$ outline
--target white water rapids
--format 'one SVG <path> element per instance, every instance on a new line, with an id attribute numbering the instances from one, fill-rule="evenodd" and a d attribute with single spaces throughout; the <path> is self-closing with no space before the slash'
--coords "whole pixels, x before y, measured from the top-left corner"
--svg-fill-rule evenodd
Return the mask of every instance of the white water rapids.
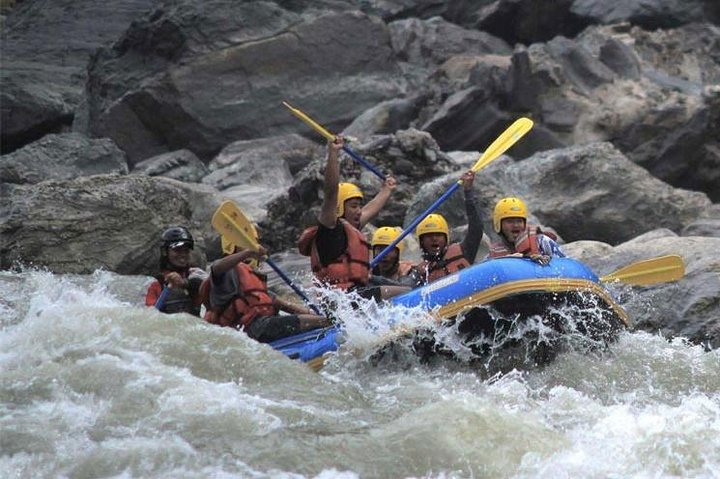
<path id="1" fill-rule="evenodd" d="M 603 353 L 566 352 L 546 366 L 487 378 L 465 364 L 446 361 L 428 365 L 412 360 L 374 365 L 366 359 L 374 343 L 364 326 L 376 314 L 379 324 L 409 313 L 391 308 L 369 312 L 360 322 L 350 310 L 339 315 L 348 324 L 347 343 L 319 374 L 230 329 L 213 326 L 186 315 L 164 315 L 143 306 L 144 279 L 101 272 L 90 276 L 60 276 L 28 270 L 21 273 L 0 272 L 0 478 L 306 478 L 719 478 L 720 472 L 720 352 L 645 333 L 625 333 Z"/>

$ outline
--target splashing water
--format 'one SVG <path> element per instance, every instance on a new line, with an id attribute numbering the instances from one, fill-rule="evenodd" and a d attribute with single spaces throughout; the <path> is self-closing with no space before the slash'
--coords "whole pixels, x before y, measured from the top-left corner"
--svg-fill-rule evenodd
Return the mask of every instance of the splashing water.
<path id="1" fill-rule="evenodd" d="M 621 332 L 617 339 L 600 348 L 567 347 L 545 365 L 498 375 L 479 373 L 477 364 L 455 360 L 424 363 L 416 359 L 394 366 L 389 355 L 379 367 L 370 361 L 383 336 L 396 334 L 397 324 L 412 328 L 431 328 L 435 323 L 427 313 L 399 308 L 380 308 L 358 299 L 355 309 L 344 296 L 335 297 L 346 343 L 319 374 L 234 330 L 212 326 L 188 315 L 164 315 L 140 305 L 149 277 L 122 277 L 108 273 L 83 276 L 58 276 L 42 272 L 0 273 L 0 477 L 67 478 L 113 477 L 132 478 L 357 478 L 374 477 L 485 478 L 590 477 L 717 478 L 720 467 L 720 353 L 643 332 Z M 452 349 L 461 321 L 450 327 L 437 329 L 439 342 Z M 539 341 L 559 340 L 537 320 L 524 326 L 536 328 Z M 493 336 L 497 354 L 481 364 L 500 362 L 499 345 L 516 335 L 510 328 L 505 339 Z M 557 312 L 559 320 L 571 319 L 577 313 L 561 307 Z M 458 343 L 457 348 L 471 349 L 472 343 Z"/>

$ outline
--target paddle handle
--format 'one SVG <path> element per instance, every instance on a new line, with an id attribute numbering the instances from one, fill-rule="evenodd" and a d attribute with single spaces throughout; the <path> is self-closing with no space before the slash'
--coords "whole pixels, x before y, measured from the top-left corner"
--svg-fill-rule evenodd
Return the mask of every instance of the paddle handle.
<path id="1" fill-rule="evenodd" d="M 303 291 L 299 289 L 289 277 L 269 258 L 265 258 L 265 262 L 292 288 L 295 293 L 299 295 L 310 308 L 318 315 L 323 315 L 320 311 L 304 293 Z"/>
<path id="2" fill-rule="evenodd" d="M 385 181 L 386 177 L 376 168 L 366 160 L 363 158 L 348 146 L 344 144 L 343 150 L 354 160 L 366 168 L 377 176 L 380 180 Z"/>
<path id="3" fill-rule="evenodd" d="M 416 217 L 406 229 L 401 232 L 399 236 L 376 256 L 372 260 L 370 264 L 371 269 L 375 267 L 382 259 L 386 255 L 426 217 L 436 209 L 459 188 L 461 183 L 455 182 L 434 202 L 422 213 Z"/>
<path id="4" fill-rule="evenodd" d="M 163 308 L 166 301 L 166 299 L 170 292 L 170 288 L 166 286 L 163 289 L 154 306 L 158 311 L 162 311 L 162 307 Z"/>

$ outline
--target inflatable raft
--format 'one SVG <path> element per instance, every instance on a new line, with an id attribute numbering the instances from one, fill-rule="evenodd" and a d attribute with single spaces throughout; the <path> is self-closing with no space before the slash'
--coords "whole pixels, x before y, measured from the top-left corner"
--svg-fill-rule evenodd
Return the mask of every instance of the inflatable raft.
<path id="1" fill-rule="evenodd" d="M 500 327 L 507 328 L 507 323 L 501 326 L 498 319 L 487 313 L 489 307 L 507 317 L 514 323 L 530 317 L 548 317 L 550 326 L 563 334 L 565 326 L 551 317 L 551 312 L 571 305 L 577 317 L 572 332 L 587 335 L 593 340 L 609 341 L 628 324 L 627 314 L 613 299 L 592 270 L 582 263 L 569 258 L 554 258 L 549 265 L 543 266 L 524 258 L 502 258 L 479 263 L 392 299 L 390 304 L 411 307 L 419 306 L 430 311 L 441 321 L 462 317 L 464 323 L 460 330 L 469 337 L 483 335 L 487 337 L 497 336 Z M 337 349 L 337 328 L 329 328 L 302 334 L 274 342 L 272 346 L 292 358 L 307 362 L 315 369 L 322 367 L 324 355 Z"/>

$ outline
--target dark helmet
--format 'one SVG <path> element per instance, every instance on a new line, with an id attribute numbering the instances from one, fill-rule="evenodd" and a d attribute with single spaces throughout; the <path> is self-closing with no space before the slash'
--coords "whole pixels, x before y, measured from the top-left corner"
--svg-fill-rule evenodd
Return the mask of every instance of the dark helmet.
<path id="1" fill-rule="evenodd" d="M 180 226 L 173 226 L 168 228 L 163 232 L 161 237 L 162 241 L 161 247 L 165 250 L 169 248 L 174 248 L 185 245 L 192 249 L 194 248 L 194 240 L 191 234 L 187 228 Z"/>

